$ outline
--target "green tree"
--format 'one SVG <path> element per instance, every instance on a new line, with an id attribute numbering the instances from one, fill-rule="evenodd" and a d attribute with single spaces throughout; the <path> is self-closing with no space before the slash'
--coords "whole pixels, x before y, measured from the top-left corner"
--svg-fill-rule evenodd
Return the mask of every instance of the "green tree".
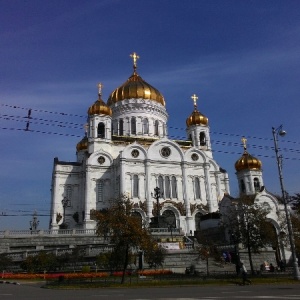
<path id="1" fill-rule="evenodd" d="M 231 235 L 235 236 L 237 243 L 241 243 L 246 250 L 247 248 L 251 271 L 254 275 L 254 269 L 252 259 L 252 253 L 259 253 L 262 248 L 268 245 L 273 245 L 277 240 L 277 236 L 272 224 L 267 220 L 267 216 L 270 211 L 269 208 L 260 205 L 254 202 L 254 196 L 244 196 L 235 200 L 234 204 L 228 209 L 227 213 L 223 217 L 223 224 L 227 230 Z"/>
<path id="2" fill-rule="evenodd" d="M 97 234 L 105 237 L 109 239 L 113 246 L 111 261 L 114 261 L 116 267 L 122 265 L 123 274 L 121 283 L 124 283 L 126 270 L 130 259 L 130 255 L 140 249 L 148 249 L 150 244 L 153 243 L 152 237 L 149 231 L 142 225 L 141 227 L 140 219 L 133 214 L 132 215 L 133 203 L 128 199 L 125 198 L 121 199 L 116 199 L 108 209 L 102 211 L 96 212 L 95 216 L 97 220 Z"/>
<path id="3" fill-rule="evenodd" d="M 165 248 L 164 249 L 161 245 L 157 245 L 157 244 L 153 239 L 152 242 L 148 243 L 148 245 L 144 250 L 145 260 L 148 264 L 150 268 L 153 268 L 162 267 L 165 259 L 166 253 L 167 252 Z"/>
<path id="4" fill-rule="evenodd" d="M 34 272 L 51 271 L 55 271 L 58 265 L 57 257 L 52 253 L 40 252 L 35 256 L 28 256 L 21 264 L 21 268 L 27 271 L 27 272 Z"/>

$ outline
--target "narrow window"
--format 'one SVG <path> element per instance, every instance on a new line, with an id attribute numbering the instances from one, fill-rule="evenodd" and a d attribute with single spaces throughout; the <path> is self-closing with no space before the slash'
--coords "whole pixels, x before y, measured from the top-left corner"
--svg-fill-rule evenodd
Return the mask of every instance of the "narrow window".
<path id="1" fill-rule="evenodd" d="M 125 135 L 123 133 L 123 122 L 124 124 L 123 119 L 120 119 L 119 122 L 119 135 L 121 136 Z"/>
<path id="2" fill-rule="evenodd" d="M 162 197 L 163 197 L 164 191 L 164 181 L 162 176 L 159 176 L 158 179 L 158 186 L 160 190 L 161 196 Z"/>
<path id="3" fill-rule="evenodd" d="M 254 187 L 255 191 L 259 191 L 260 189 L 260 183 L 258 178 L 254 178 Z"/>
<path id="4" fill-rule="evenodd" d="M 97 201 L 99 202 L 103 202 L 103 196 L 104 192 L 103 194 L 104 185 L 102 180 L 100 181 L 98 181 L 97 186 Z"/>
<path id="5" fill-rule="evenodd" d="M 138 198 L 139 186 L 138 175 L 134 175 L 133 178 L 133 198 Z"/>
<path id="6" fill-rule="evenodd" d="M 198 177 L 196 177 L 195 180 L 195 195 L 196 199 L 200 199 L 200 182 Z"/>
<path id="7" fill-rule="evenodd" d="M 205 132 L 200 132 L 200 144 L 201 146 L 205 146 L 206 144 L 206 137 Z"/>
<path id="8" fill-rule="evenodd" d="M 174 176 L 172 176 L 172 182 L 171 180 L 172 188 L 172 198 L 178 198 L 177 195 L 177 186 L 176 177 Z"/>
<path id="9" fill-rule="evenodd" d="M 171 198 L 171 194 L 170 187 L 171 187 L 170 183 L 170 179 L 167 175 L 167 177 L 165 177 L 165 197 L 167 198 Z"/>
<path id="10" fill-rule="evenodd" d="M 240 181 L 241 191 L 243 193 L 245 193 L 246 189 L 245 184 L 243 180 Z"/>
<path id="11" fill-rule="evenodd" d="M 136 119 L 137 118 L 133 117 L 131 119 L 131 134 L 136 134 Z"/>
<path id="12" fill-rule="evenodd" d="M 147 118 L 146 117 L 143 121 L 143 133 L 145 134 L 149 134 L 149 123 Z"/>
<path id="13" fill-rule="evenodd" d="M 68 185 L 66 189 L 66 198 L 69 200 L 68 205 L 69 206 L 71 206 L 72 194 L 72 186 Z"/>
<path id="14" fill-rule="evenodd" d="M 160 121 L 156 120 L 154 126 L 155 127 L 154 130 L 154 134 L 158 136 L 159 134 L 159 122 Z"/>
<path id="15" fill-rule="evenodd" d="M 105 127 L 104 122 L 103 124 L 102 122 L 98 124 L 98 128 L 97 133 L 98 138 L 105 138 Z"/>

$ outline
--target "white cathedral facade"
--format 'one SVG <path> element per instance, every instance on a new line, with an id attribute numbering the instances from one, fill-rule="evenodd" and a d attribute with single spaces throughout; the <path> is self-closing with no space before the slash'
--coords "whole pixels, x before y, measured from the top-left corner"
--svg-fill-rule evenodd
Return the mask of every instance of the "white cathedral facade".
<path id="1" fill-rule="evenodd" d="M 164 217 L 162 227 L 172 226 L 187 235 L 199 229 L 201 216 L 221 210 L 224 203 L 230 201 L 230 193 L 228 173 L 213 159 L 208 122 L 208 118 L 199 111 L 197 105 L 197 97 L 193 94 L 194 106 L 190 116 L 186 119 L 187 133 L 187 140 L 173 140 L 168 137 L 166 103 L 162 94 L 139 76 L 137 72 L 137 55 L 133 52 L 133 74 L 120 86 L 111 93 L 106 103 L 102 99 L 102 85 L 99 85 L 98 99 L 88 109 L 88 122 L 85 137 L 77 144 L 76 161 L 72 162 L 60 161 L 55 157 L 52 177 L 51 198 L 51 214 L 50 229 L 58 229 L 63 224 L 70 229 L 93 229 L 97 226 L 93 215 L 95 211 L 108 208 L 113 200 L 126 195 L 134 204 L 134 213 L 148 225 L 157 212 L 157 202 L 153 195 L 156 187 L 160 188 L 159 213 Z M 271 207 L 270 219 L 279 231 L 278 214 L 283 208 L 274 197 L 263 188 L 263 179 L 260 161 L 248 154 L 245 147 L 244 155 L 235 163 L 241 193 L 257 195 L 257 199 Z"/>

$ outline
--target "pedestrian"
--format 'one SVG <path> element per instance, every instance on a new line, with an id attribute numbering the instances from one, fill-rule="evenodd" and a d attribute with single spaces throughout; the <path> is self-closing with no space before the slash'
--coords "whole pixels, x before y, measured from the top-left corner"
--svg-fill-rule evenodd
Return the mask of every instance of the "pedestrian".
<path id="1" fill-rule="evenodd" d="M 242 262 L 241 264 L 242 280 L 243 280 L 242 283 L 244 286 L 247 281 L 248 284 L 252 284 L 251 280 L 248 279 L 248 277 L 247 270 L 244 264 Z"/>
<path id="2" fill-rule="evenodd" d="M 283 260 L 280 260 L 279 264 L 280 270 L 281 272 L 285 272 L 285 264 Z"/>
<path id="3" fill-rule="evenodd" d="M 227 258 L 228 263 L 231 263 L 231 254 L 228 252 L 226 252 Z"/>
<path id="4" fill-rule="evenodd" d="M 227 258 L 227 256 L 225 252 L 222 252 L 222 255 L 224 263 L 226 264 Z"/>

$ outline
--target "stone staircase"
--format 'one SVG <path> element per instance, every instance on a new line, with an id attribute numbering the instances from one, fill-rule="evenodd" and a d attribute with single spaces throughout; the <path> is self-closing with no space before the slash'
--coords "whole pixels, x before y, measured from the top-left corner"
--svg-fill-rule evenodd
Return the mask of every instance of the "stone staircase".
<path id="1" fill-rule="evenodd" d="M 188 272 L 192 273 L 194 272 L 199 273 L 205 275 L 207 274 L 207 264 L 205 260 L 198 259 L 198 254 L 193 250 L 181 250 L 177 251 L 175 250 L 173 251 L 169 251 L 166 256 L 163 267 L 177 273 L 184 273 Z M 236 269 L 235 264 L 230 263 L 222 264 L 218 262 L 211 258 L 209 258 L 208 262 L 209 272 L 210 274 L 214 273 L 225 274 L 236 274 Z"/>

